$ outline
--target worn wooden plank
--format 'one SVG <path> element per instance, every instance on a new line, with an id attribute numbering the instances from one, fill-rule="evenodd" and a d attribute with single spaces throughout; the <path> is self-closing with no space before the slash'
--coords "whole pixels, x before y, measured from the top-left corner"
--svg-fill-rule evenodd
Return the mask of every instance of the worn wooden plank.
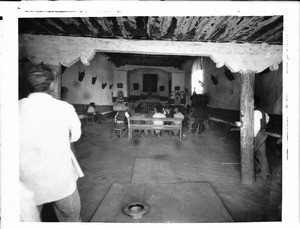
<path id="1" fill-rule="evenodd" d="M 147 180 L 147 170 L 146 172 L 147 166 L 147 161 L 142 159 L 136 158 L 134 162 L 133 170 L 132 175 L 132 183 L 137 183 L 138 180 L 140 183 L 143 182 L 145 183 L 146 182 L 145 177 Z"/>
<path id="2" fill-rule="evenodd" d="M 162 181 L 163 182 L 179 182 L 179 180 L 177 176 L 176 175 L 175 171 L 170 163 L 167 161 L 160 160 L 159 162 L 160 170 L 161 171 L 163 172 Z"/>
<path id="3" fill-rule="evenodd" d="M 106 195 L 99 207 L 93 216 L 91 220 L 91 222 L 99 221 L 106 222 L 112 222 L 115 218 L 118 213 L 115 208 L 120 208 L 122 204 L 121 200 L 125 197 L 122 195 L 123 191 L 123 186 L 120 184 L 113 184 L 110 188 L 108 193 Z"/>
<path id="4" fill-rule="evenodd" d="M 197 188 L 195 193 L 195 186 L 191 183 L 175 183 L 175 195 L 179 197 L 180 222 L 186 223 L 191 222 L 207 222 L 207 221 L 204 210 L 202 206 L 202 203 L 198 201 L 198 195 L 201 195 L 201 193 L 197 193 Z M 199 183 L 196 184 L 199 185 Z"/>
<path id="5" fill-rule="evenodd" d="M 160 183 L 155 183 L 151 184 L 147 184 L 145 189 L 144 196 L 144 200 L 150 207 L 150 208 L 149 212 L 144 215 L 142 219 L 139 220 L 139 222 L 162 222 L 161 205 L 161 194 L 162 190 L 161 185 Z"/>
<path id="6" fill-rule="evenodd" d="M 181 198 L 176 193 L 175 186 L 176 188 L 175 184 L 161 184 L 160 187 L 161 188 L 160 195 L 160 210 L 163 224 L 164 223 L 175 223 L 180 222 L 182 221 L 181 216 L 181 211 L 184 210 L 180 208 L 181 202 Z"/>
<path id="7" fill-rule="evenodd" d="M 117 209 L 118 213 L 115 218 L 114 221 L 115 222 L 135 222 L 135 220 L 131 217 L 125 214 L 123 211 L 124 206 L 128 203 L 132 202 L 141 202 L 145 201 L 145 195 L 144 197 L 146 186 L 146 184 L 138 184 L 134 185 L 134 186 L 128 183 L 123 185 L 123 192 L 125 195 L 123 199 L 122 200 L 121 208 Z"/>
<path id="8" fill-rule="evenodd" d="M 123 207 L 129 202 L 136 202 L 143 201 L 144 198 L 145 184 L 137 184 L 133 186 L 128 183 L 114 183 L 110 188 L 108 192 L 95 213 L 90 222 L 120 222 L 129 221 L 130 223 L 131 218 L 124 215 L 123 211 Z"/>
<path id="9" fill-rule="evenodd" d="M 246 72 L 241 74 L 242 82 L 240 106 L 241 117 L 241 121 L 243 122 L 240 133 L 241 149 L 241 179 L 242 183 L 247 184 L 252 184 L 254 181 L 254 143 L 253 145 L 254 137 L 254 98 L 254 88 L 255 72 Z"/>
<path id="10" fill-rule="evenodd" d="M 191 183 L 187 186 L 183 187 L 188 188 L 194 192 L 195 196 L 195 201 L 198 201 L 199 205 L 201 205 L 201 207 L 205 215 L 205 221 L 208 222 L 222 222 L 227 221 L 229 222 L 234 220 L 232 218 L 213 189 L 209 183 Z"/>
<path id="11" fill-rule="evenodd" d="M 168 183 L 136 184 L 123 183 L 121 184 L 113 184 L 93 217 L 91 221 L 94 222 L 119 222 L 168 223 L 185 223 L 208 222 L 231 222 L 233 221 L 231 217 L 217 195 L 212 188 L 209 183 Z M 123 206 L 130 201 L 144 201 L 150 206 L 149 211 L 140 220 L 135 220 L 123 213 L 122 210 Z"/>
<path id="12" fill-rule="evenodd" d="M 144 159 L 136 158 L 134 164 L 132 179 L 132 183 L 153 183 L 174 182 L 178 182 L 178 180 L 169 162 L 167 161 L 160 160 L 154 159 Z"/>

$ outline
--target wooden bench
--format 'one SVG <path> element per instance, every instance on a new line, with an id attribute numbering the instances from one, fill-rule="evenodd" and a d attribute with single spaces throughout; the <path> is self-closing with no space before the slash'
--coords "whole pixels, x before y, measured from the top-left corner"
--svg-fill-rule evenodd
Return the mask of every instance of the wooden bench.
<path id="1" fill-rule="evenodd" d="M 142 117 L 128 117 L 128 135 L 129 141 L 132 137 L 133 130 L 179 130 L 179 138 L 181 142 L 182 128 L 182 119 L 176 118 L 162 118 Z M 153 124 L 153 121 L 162 121 L 164 125 L 161 125 Z"/>

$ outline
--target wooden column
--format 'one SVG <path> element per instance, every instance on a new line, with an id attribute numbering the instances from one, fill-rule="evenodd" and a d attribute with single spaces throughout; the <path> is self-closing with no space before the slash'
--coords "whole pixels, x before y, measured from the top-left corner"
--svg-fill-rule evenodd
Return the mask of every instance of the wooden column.
<path id="1" fill-rule="evenodd" d="M 254 130 L 254 87 L 255 73 L 251 71 L 245 72 L 240 73 L 242 80 L 241 97 L 240 102 L 240 119 L 243 123 L 240 133 L 241 149 L 241 182 L 244 184 L 252 184 L 255 178 L 254 169 L 254 138 L 253 134 Z"/>

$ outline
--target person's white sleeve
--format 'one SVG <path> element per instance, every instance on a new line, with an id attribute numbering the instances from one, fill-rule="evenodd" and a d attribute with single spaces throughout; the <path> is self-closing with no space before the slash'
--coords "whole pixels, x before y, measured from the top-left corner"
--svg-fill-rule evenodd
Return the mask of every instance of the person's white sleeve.
<path id="1" fill-rule="evenodd" d="M 40 216 L 35 199 L 34 194 L 34 192 L 27 187 L 25 185 L 23 182 L 19 181 L 19 187 L 20 193 L 19 191 L 20 199 L 20 221 L 25 222 L 39 222 L 41 221 Z"/>
<path id="2" fill-rule="evenodd" d="M 125 112 L 125 115 L 128 119 L 130 116 L 128 112 Z"/>
<path id="3" fill-rule="evenodd" d="M 80 138 L 81 134 L 81 124 L 80 119 L 79 119 L 77 114 L 73 106 L 71 106 L 70 113 L 70 127 L 69 125 L 70 131 L 70 142 L 74 142 L 78 140 Z"/>
<path id="4" fill-rule="evenodd" d="M 262 117 L 262 113 L 258 110 L 254 110 L 254 137 L 256 136 L 260 129 L 261 128 L 260 121 Z"/>
<path id="5" fill-rule="evenodd" d="M 184 119 L 184 116 L 181 112 L 181 119 Z"/>
<path id="6" fill-rule="evenodd" d="M 268 114 L 266 112 L 265 114 L 266 120 L 266 124 L 269 122 L 270 118 Z"/>
<path id="7" fill-rule="evenodd" d="M 116 120 L 119 112 L 118 111 L 114 117 L 115 121 Z"/>

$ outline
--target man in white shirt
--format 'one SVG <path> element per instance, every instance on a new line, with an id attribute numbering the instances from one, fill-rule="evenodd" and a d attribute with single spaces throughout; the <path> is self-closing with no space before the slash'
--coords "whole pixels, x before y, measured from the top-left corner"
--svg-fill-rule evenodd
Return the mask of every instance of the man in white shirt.
<path id="1" fill-rule="evenodd" d="M 19 154 L 20 180 L 24 186 L 33 192 L 35 203 L 41 211 L 42 204 L 53 202 L 54 208 L 59 221 L 74 222 L 81 221 L 80 213 L 81 207 L 80 199 L 76 182 L 78 178 L 78 174 L 72 162 L 72 152 L 69 144 L 78 140 L 81 134 L 81 124 L 73 106 L 66 102 L 55 99 L 50 94 L 54 87 L 53 81 L 54 79 L 51 69 L 43 65 L 35 65 L 27 73 L 25 81 L 31 93 L 28 97 L 19 101 Z"/>
<path id="2" fill-rule="evenodd" d="M 179 108 L 175 108 L 174 110 L 175 114 L 173 116 L 174 118 L 178 118 L 183 120 L 184 119 L 184 115 L 177 109 Z M 177 134 L 178 136 L 179 130 L 173 130 L 173 134 L 176 136 Z M 180 124 L 180 122 L 178 121 L 174 121 L 174 124 Z"/>
<path id="3" fill-rule="evenodd" d="M 265 143 L 267 136 L 266 132 L 265 131 L 266 126 L 269 121 L 269 115 L 260 108 L 258 108 L 259 102 L 259 97 L 255 95 L 254 100 L 255 109 L 254 112 L 254 143 L 255 143 L 254 147 L 255 157 L 257 161 L 256 165 L 258 176 L 263 177 L 261 178 L 267 179 L 270 174 L 268 161 L 266 153 L 266 147 Z"/>
<path id="4" fill-rule="evenodd" d="M 157 105 L 159 106 L 156 106 L 155 111 L 155 115 L 154 113 L 153 118 L 166 118 L 166 116 L 167 115 L 163 114 L 163 109 L 161 105 Z M 153 124 L 156 125 L 163 125 L 163 121 L 153 121 Z M 155 130 L 155 133 L 157 137 L 161 137 L 161 130 Z M 151 132 L 151 136 L 154 136 L 154 133 L 152 129 Z"/>

